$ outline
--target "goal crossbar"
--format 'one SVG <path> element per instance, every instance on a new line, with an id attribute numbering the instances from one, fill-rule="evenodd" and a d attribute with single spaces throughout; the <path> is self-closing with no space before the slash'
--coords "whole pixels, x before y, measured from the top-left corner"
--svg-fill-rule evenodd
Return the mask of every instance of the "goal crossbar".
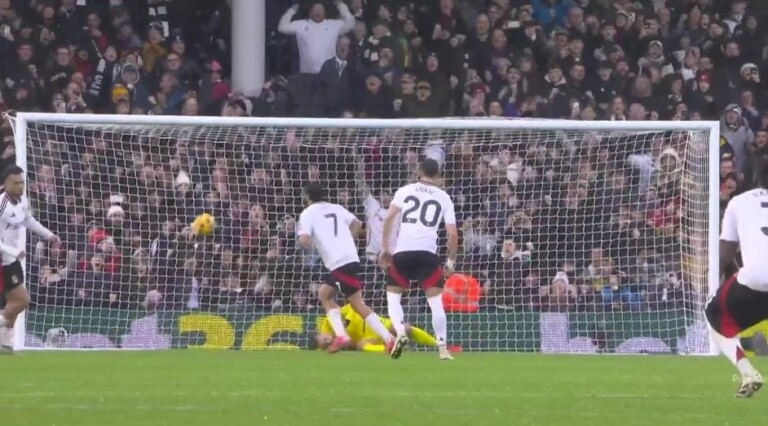
<path id="1" fill-rule="evenodd" d="M 145 125 L 167 125 L 171 126 L 266 127 L 355 128 L 408 129 L 504 130 L 571 131 L 623 130 L 628 131 L 709 131 L 719 137 L 719 121 L 590 121 L 523 119 L 461 119 L 451 118 L 429 119 L 365 119 L 274 117 L 199 117 L 177 116 L 123 115 L 32 113 L 18 113 L 16 119 L 43 123 L 78 124 Z"/>

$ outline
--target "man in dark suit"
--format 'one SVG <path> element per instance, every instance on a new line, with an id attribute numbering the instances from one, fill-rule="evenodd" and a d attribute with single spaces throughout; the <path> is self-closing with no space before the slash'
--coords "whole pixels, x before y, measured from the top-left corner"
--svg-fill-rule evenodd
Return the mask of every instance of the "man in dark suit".
<path id="1" fill-rule="evenodd" d="M 324 117 L 336 117 L 340 116 L 341 112 L 349 106 L 348 100 L 352 98 L 351 79 L 353 68 L 349 55 L 350 51 L 350 41 L 349 37 L 344 36 L 338 39 L 336 50 L 336 56 L 325 61 L 322 66 L 318 75 L 320 102 Z"/>

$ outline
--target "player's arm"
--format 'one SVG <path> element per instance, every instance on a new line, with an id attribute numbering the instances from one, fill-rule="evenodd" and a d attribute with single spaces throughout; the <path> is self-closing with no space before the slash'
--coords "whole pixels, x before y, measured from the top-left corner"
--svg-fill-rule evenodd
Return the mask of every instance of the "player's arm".
<path id="1" fill-rule="evenodd" d="M 364 210 L 366 223 L 370 224 L 375 214 L 375 211 L 378 206 L 378 203 L 371 190 L 369 186 L 365 185 L 365 195 Z M 366 243 L 370 243 L 371 235 L 372 230 L 370 226 L 366 226 Z"/>
<path id="2" fill-rule="evenodd" d="M 307 235 L 299 235 L 299 245 L 304 248 L 307 249 L 311 249 L 313 246 L 312 239 L 311 241 L 311 236 Z"/>
<path id="3" fill-rule="evenodd" d="M 351 212 L 345 208 L 339 205 L 339 210 L 341 210 L 337 214 L 345 225 L 348 227 L 354 239 L 356 239 L 359 235 L 362 229 L 363 223 Z"/>
<path id="4" fill-rule="evenodd" d="M 720 267 L 719 274 L 722 276 L 734 260 L 739 246 L 739 242 L 737 220 L 735 212 L 734 203 L 730 202 L 726 208 L 722 224 L 719 249 L 719 261 Z"/>
<path id="5" fill-rule="evenodd" d="M 26 210 L 24 224 L 30 232 L 50 241 L 57 238 L 53 232 L 48 229 L 33 217 L 28 207 Z"/>
<path id="6" fill-rule="evenodd" d="M 455 265 L 459 242 L 458 232 L 456 224 L 455 211 L 453 202 L 448 199 L 444 216 L 444 221 L 447 234 L 447 240 L 448 256 L 446 265 L 451 271 Z"/>
<path id="7" fill-rule="evenodd" d="M 355 218 L 353 222 L 350 225 L 350 230 L 355 238 L 357 238 L 360 234 L 362 230 L 363 225 L 361 221 L 359 219 Z"/>
<path id="8" fill-rule="evenodd" d="M 393 232 L 396 219 L 399 217 L 402 209 L 402 197 L 401 191 L 395 192 L 395 194 L 386 215 L 383 225 L 382 248 L 382 252 L 387 253 L 391 253 L 392 247 L 390 247 L 391 237 Z"/>
<path id="9" fill-rule="evenodd" d="M 378 202 L 371 189 L 367 186 L 364 188 L 365 194 L 364 209 L 366 218 L 368 221 L 374 215 L 375 211 L 378 207 Z"/>
<path id="10" fill-rule="evenodd" d="M 306 249 L 311 249 L 313 246 L 311 234 L 312 234 L 312 225 L 309 216 L 305 210 L 300 216 L 297 233 L 299 240 L 299 245 Z"/>
<path id="11" fill-rule="evenodd" d="M 401 207 L 397 205 L 392 202 L 389 208 L 384 222 L 383 229 L 382 251 L 390 253 L 392 249 L 390 246 L 391 237 L 394 227 L 395 221 L 401 212 Z"/>

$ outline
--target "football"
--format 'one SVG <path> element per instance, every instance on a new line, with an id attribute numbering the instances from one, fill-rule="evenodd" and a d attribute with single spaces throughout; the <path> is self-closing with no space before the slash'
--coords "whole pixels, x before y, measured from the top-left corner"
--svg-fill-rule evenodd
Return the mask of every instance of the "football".
<path id="1" fill-rule="evenodd" d="M 214 230 L 216 223 L 215 218 L 211 214 L 207 213 L 203 213 L 196 217 L 196 218 L 192 224 L 193 229 L 195 230 L 198 235 L 202 235 L 207 236 L 212 234 Z"/>

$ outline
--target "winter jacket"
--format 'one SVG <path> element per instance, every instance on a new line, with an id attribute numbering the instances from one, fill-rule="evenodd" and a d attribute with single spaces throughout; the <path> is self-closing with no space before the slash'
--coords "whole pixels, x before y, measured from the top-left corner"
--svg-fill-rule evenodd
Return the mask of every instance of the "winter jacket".
<path id="1" fill-rule="evenodd" d="M 726 111 L 734 109 L 739 113 L 739 119 L 736 126 L 730 126 L 726 123 L 725 112 L 721 116 L 720 134 L 724 137 L 733 148 L 735 164 L 735 171 L 742 174 L 745 170 L 748 159 L 748 147 L 754 142 L 755 136 L 753 132 L 743 118 L 741 113 L 741 109 L 730 104 Z M 731 108 L 732 105 L 736 108 Z"/>

